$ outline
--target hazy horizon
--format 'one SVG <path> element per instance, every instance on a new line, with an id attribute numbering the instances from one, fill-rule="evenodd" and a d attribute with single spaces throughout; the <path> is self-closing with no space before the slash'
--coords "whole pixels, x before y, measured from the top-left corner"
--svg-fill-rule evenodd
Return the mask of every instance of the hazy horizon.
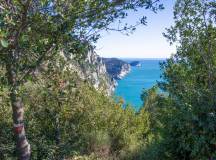
<path id="1" fill-rule="evenodd" d="M 113 57 L 108 57 L 100 56 L 103 58 L 112 58 L 125 59 L 132 59 L 136 60 L 137 59 L 150 60 L 164 60 L 170 57 L 151 57 L 153 58 L 149 57 L 117 57 L 119 56 Z"/>

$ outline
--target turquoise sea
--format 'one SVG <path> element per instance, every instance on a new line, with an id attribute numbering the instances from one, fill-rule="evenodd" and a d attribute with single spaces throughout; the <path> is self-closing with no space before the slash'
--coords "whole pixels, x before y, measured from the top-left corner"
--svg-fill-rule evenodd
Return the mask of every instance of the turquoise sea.
<path id="1" fill-rule="evenodd" d="M 131 72 L 127 75 L 121 80 L 118 81 L 118 85 L 115 91 L 115 95 L 119 97 L 119 96 L 123 98 L 127 104 L 131 104 L 137 111 L 141 107 L 143 103 L 141 100 L 140 96 L 144 88 L 147 89 L 151 88 L 160 79 L 161 72 L 159 62 L 163 62 L 165 60 L 163 59 L 121 59 L 128 62 L 135 61 L 135 60 L 140 62 L 141 63 L 141 67 L 131 67 Z"/>

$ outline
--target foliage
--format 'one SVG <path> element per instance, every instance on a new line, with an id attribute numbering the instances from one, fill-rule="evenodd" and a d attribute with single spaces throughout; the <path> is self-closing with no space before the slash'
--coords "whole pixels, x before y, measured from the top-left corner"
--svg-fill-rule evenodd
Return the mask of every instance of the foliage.
<path id="1" fill-rule="evenodd" d="M 171 43 L 177 43 L 177 53 L 161 65 L 163 71 L 163 81 L 159 82 L 159 87 L 164 93 L 164 95 L 156 94 L 148 94 L 143 94 L 146 100 L 145 107 L 149 106 L 153 112 L 150 112 L 150 117 L 156 120 L 150 127 L 152 131 L 150 133 L 156 138 L 157 144 L 154 140 L 149 143 L 150 147 L 147 148 L 146 152 L 150 159 L 210 159 L 214 159 L 216 155 L 215 148 L 215 136 L 216 132 L 215 119 L 216 121 L 215 112 L 215 83 L 216 76 L 215 67 L 215 55 L 216 45 L 215 38 L 216 34 L 215 25 L 215 1 L 187 0 L 177 0 L 174 10 L 175 25 L 168 29 L 165 35 Z M 161 122 L 161 126 L 157 124 Z M 158 158 L 154 156 L 158 154 Z"/>
<path id="2" fill-rule="evenodd" d="M 22 86 L 19 94 L 23 96 L 23 101 L 26 105 L 25 110 L 25 121 L 28 138 L 32 148 L 32 159 L 48 159 L 69 158 L 75 159 L 79 157 L 85 159 L 85 155 L 90 159 L 133 159 L 137 156 L 142 144 L 142 135 L 148 128 L 144 125 L 148 120 L 145 115 L 139 117 L 129 105 L 124 110 L 121 101 L 115 103 L 111 98 L 95 90 L 92 86 L 78 78 L 77 74 L 72 72 L 67 66 L 70 66 L 61 57 L 57 57 L 52 61 L 42 68 L 32 80 L 27 82 Z M 1 117 L 0 126 L 4 126 L 4 132 L 0 132 L 1 136 L 0 142 L 1 146 L 1 158 L 4 159 L 14 158 L 15 154 L 12 152 L 14 147 L 13 138 L 11 131 L 11 121 L 10 117 L 11 111 L 7 109 L 10 104 L 5 101 L 1 103 L 6 107 L 2 107 Z M 0 96 L 6 100 L 7 95 L 5 91 L 5 95 Z"/>

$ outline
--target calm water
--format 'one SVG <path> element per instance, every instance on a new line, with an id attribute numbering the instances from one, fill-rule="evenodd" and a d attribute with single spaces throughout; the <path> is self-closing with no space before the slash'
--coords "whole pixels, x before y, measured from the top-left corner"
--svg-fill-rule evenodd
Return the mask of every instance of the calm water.
<path id="1" fill-rule="evenodd" d="M 136 60 L 140 61 L 140 62 L 142 66 L 140 67 L 133 67 L 131 68 L 131 72 L 121 80 L 118 81 L 118 85 L 115 91 L 115 95 L 123 97 L 123 98 L 127 104 L 128 103 L 134 106 L 137 111 L 140 107 L 141 107 L 143 103 L 141 100 L 140 96 L 144 88 L 146 89 L 150 88 L 154 85 L 155 85 L 157 80 L 160 80 L 161 71 L 160 69 L 159 62 L 165 61 L 163 60 L 155 60 L 135 59 L 122 59 L 128 62 L 132 62 L 130 61 Z"/>

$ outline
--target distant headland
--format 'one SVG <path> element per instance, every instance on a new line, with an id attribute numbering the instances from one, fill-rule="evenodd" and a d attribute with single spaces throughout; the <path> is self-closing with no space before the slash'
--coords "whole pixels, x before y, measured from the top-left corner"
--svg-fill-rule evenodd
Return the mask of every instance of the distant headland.
<path id="1" fill-rule="evenodd" d="M 130 62 L 130 65 L 133 66 L 137 67 L 141 67 L 141 65 L 140 61 L 134 61 Z"/>
<path id="2" fill-rule="evenodd" d="M 110 76 L 112 78 L 116 80 L 122 79 L 125 76 L 130 72 L 131 68 L 130 64 L 120 59 L 116 58 L 102 58 L 104 64 L 105 64 L 107 71 L 107 72 Z"/>

